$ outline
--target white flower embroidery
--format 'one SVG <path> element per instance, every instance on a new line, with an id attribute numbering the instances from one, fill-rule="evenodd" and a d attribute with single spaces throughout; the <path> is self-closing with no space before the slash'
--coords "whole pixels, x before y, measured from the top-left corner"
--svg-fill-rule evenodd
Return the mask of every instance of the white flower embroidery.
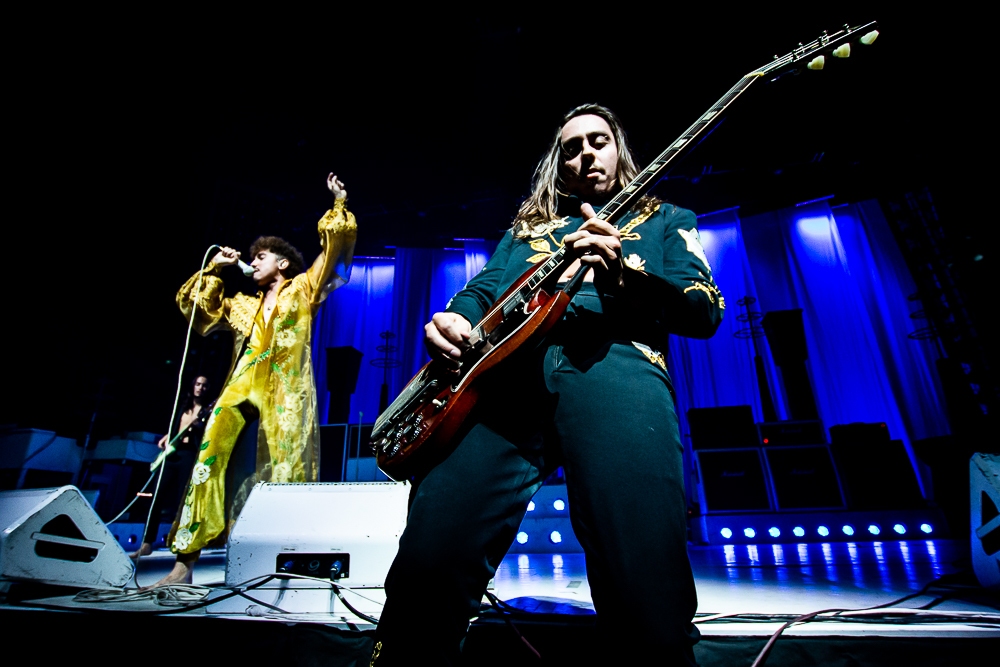
<path id="1" fill-rule="evenodd" d="M 277 332 L 276 338 L 277 347 L 286 348 L 293 346 L 296 340 L 296 335 L 294 329 L 290 328 L 286 328 Z"/>
<path id="2" fill-rule="evenodd" d="M 177 531 L 173 544 L 173 548 L 177 551 L 182 551 L 188 547 L 189 547 L 193 540 L 193 535 L 186 527 Z"/>
<path id="3" fill-rule="evenodd" d="M 292 470 L 290 463 L 286 462 L 282 462 L 275 465 L 273 469 L 273 481 L 279 483 L 286 483 L 291 481 Z"/>
<path id="4" fill-rule="evenodd" d="M 301 411 L 303 401 L 303 397 L 298 394 L 289 394 L 285 396 L 284 405 L 285 412 L 290 412 L 297 413 Z"/>
<path id="5" fill-rule="evenodd" d="M 179 525 L 190 526 L 192 519 L 192 510 L 190 505 L 184 505 L 182 509 Z"/>
<path id="6" fill-rule="evenodd" d="M 283 431 L 292 431 L 302 424 L 300 415 L 296 412 L 286 410 L 278 415 L 278 422 Z"/>
<path id="7" fill-rule="evenodd" d="M 623 260 L 625 266 L 631 269 L 639 271 L 643 270 L 645 262 L 638 254 L 632 253 Z"/>
<path id="8" fill-rule="evenodd" d="M 200 462 L 195 464 L 192 476 L 192 483 L 195 485 L 201 485 L 209 479 L 211 471 L 210 467 Z"/>
<path id="9" fill-rule="evenodd" d="M 697 228 L 693 228 L 690 230 L 678 229 L 677 231 L 685 241 L 687 250 L 696 256 L 704 265 L 711 272 L 711 267 L 700 241 L 700 237 Z"/>

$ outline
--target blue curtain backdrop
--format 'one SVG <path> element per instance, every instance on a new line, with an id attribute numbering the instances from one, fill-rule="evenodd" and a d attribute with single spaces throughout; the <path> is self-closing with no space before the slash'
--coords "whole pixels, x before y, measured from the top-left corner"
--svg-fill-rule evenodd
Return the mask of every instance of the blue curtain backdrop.
<path id="1" fill-rule="evenodd" d="M 932 342 L 908 339 L 907 334 L 922 325 L 909 317 L 918 306 L 906 298 L 916 290 L 876 201 L 832 207 L 822 201 L 741 219 L 736 209 L 699 217 L 702 240 L 728 308 L 719 332 L 708 341 L 672 337 L 668 356 L 677 394 L 682 433 L 688 433 L 686 411 L 691 408 L 751 404 L 757 420 L 764 420 L 754 366 L 754 341 L 735 335 L 750 324 L 738 318 L 748 310 L 737 303 L 746 295 L 758 299 L 748 309 L 761 312 L 802 308 L 810 372 L 820 417 L 825 427 L 855 422 L 886 422 L 892 436 L 906 442 L 949 432 L 934 364 L 937 354 Z M 376 417 L 383 370 L 371 366 L 383 330 L 394 331 L 398 367 L 387 373 L 391 399 L 428 359 L 423 346 L 423 325 L 485 264 L 496 243 L 465 239 L 463 249 L 397 249 L 395 258 L 357 258 L 351 283 L 333 293 L 318 318 L 314 353 L 321 414 L 326 417 L 326 346 L 352 345 L 364 353 L 357 391 L 352 400 L 351 421 L 373 422 Z M 756 339 L 779 420 L 788 418 L 784 391 L 765 336 Z"/>
<path id="2" fill-rule="evenodd" d="M 351 400 L 350 423 L 373 423 L 377 417 L 382 383 L 387 379 L 390 402 L 428 359 L 423 344 L 423 327 L 433 314 L 443 309 L 451 297 L 482 269 L 496 247 L 496 242 L 472 239 L 465 240 L 463 249 L 396 249 L 396 257 L 355 257 L 351 281 L 334 292 L 321 307 L 314 334 L 314 360 L 320 416 L 323 423 L 327 423 L 328 403 L 326 347 L 352 346 L 363 353 L 356 391 Z M 396 336 L 388 342 L 397 349 L 389 355 L 397 364 L 385 371 L 372 363 L 384 355 L 376 349 L 387 342 L 379 335 L 389 330 Z"/>

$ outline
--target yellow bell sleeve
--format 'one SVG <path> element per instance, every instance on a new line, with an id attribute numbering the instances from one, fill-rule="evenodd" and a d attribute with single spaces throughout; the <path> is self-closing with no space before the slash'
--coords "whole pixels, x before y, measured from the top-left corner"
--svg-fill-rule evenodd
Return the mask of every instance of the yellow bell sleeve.
<path id="1" fill-rule="evenodd" d="M 195 274 L 181 287 L 176 296 L 176 302 L 186 320 L 191 321 L 192 311 L 196 309 L 196 315 L 192 326 L 202 336 L 220 328 L 229 328 L 227 320 L 231 306 L 230 300 L 224 297 L 224 284 L 221 278 L 215 275 L 219 267 L 210 262 L 203 271 Z M 201 279 L 199 287 L 199 275 Z"/>
<path id="2" fill-rule="evenodd" d="M 330 292 L 349 281 L 357 232 L 357 223 L 354 215 L 346 209 L 345 199 L 336 199 L 333 207 L 319 220 L 318 227 L 322 252 L 305 274 L 304 278 L 308 283 L 311 309 L 314 313 Z"/>

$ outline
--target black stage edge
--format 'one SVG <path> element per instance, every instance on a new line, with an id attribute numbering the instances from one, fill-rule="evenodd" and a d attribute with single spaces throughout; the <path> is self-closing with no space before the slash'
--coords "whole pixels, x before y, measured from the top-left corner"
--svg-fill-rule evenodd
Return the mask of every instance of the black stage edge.
<path id="1" fill-rule="evenodd" d="M 233 620 L 193 615 L 163 615 L 107 611 L 87 613 L 0 607 L 0 623 L 6 637 L 32 638 L 47 664 L 75 664 L 84 657 L 154 666 L 196 661 L 200 664 L 263 664 L 336 667 L 368 665 L 374 630 L 347 632 L 323 624 L 264 620 Z M 997 649 L 997 639 L 919 637 L 897 638 L 832 636 L 816 637 L 781 636 L 765 663 L 771 667 L 822 665 L 826 666 L 975 664 Z M 549 616 L 539 621 L 516 621 L 517 629 L 543 655 L 540 663 L 501 619 L 489 613 L 474 623 L 466 641 L 462 664 L 477 667 L 521 665 L 581 666 L 594 664 L 596 647 L 593 617 Z M 766 637 L 726 637 L 704 637 L 694 650 L 702 667 L 750 666 L 766 642 Z M 620 664 L 654 664 L 656 657 L 648 654 L 642 638 L 623 630 L 617 640 L 620 650 Z"/>

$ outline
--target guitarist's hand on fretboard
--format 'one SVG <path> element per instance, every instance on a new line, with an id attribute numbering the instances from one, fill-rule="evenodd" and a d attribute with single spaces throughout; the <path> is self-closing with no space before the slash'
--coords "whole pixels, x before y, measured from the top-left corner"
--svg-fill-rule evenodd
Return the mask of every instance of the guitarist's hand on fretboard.
<path id="1" fill-rule="evenodd" d="M 468 348 L 472 325 L 463 317 L 455 313 L 445 312 L 440 312 L 433 315 L 431 322 L 425 324 L 425 345 L 432 360 L 444 360 L 457 366 L 463 350 Z"/>
<path id="2" fill-rule="evenodd" d="M 594 273 L 589 273 L 584 278 L 585 282 L 595 281 L 620 286 L 622 282 L 621 242 L 619 229 L 599 218 L 591 205 L 585 203 L 580 208 L 585 221 L 578 230 L 564 237 L 563 242 L 569 256 L 577 258 L 570 265 L 560 278 L 560 282 L 566 282 L 573 277 L 583 264 L 585 269 L 594 268 Z"/>

